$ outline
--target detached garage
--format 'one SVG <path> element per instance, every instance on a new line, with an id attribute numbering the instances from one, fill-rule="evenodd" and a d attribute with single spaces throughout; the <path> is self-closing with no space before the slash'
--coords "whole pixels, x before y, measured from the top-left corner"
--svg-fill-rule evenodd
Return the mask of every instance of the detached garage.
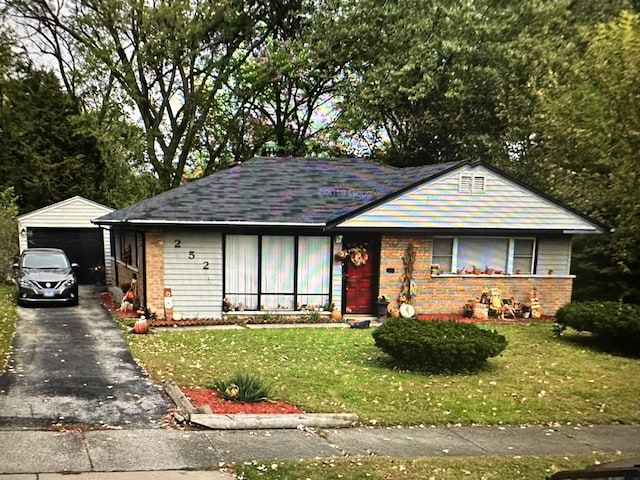
<path id="1" fill-rule="evenodd" d="M 23 215 L 18 217 L 20 245 L 20 251 L 29 248 L 39 248 L 46 247 L 63 249 L 71 262 L 80 265 L 77 272 L 80 284 L 94 284 L 98 282 L 104 283 L 106 278 L 111 278 L 110 272 L 111 264 L 104 259 L 111 257 L 109 235 L 109 230 L 100 228 L 90 222 L 91 220 L 109 213 L 113 211 L 113 209 L 79 196 L 68 199 Z"/>

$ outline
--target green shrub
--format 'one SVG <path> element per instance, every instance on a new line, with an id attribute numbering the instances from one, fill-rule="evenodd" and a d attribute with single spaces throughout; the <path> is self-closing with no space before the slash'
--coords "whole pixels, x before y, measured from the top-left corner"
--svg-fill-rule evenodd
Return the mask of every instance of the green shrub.
<path id="1" fill-rule="evenodd" d="M 9 187 L 0 191 L 0 284 L 3 284 L 12 277 L 13 271 L 13 261 L 19 252 L 18 229 L 18 223 L 15 216 L 18 215 L 17 198 L 14 194 L 14 187 Z"/>
<path id="2" fill-rule="evenodd" d="M 640 305 L 609 301 L 603 302 L 590 301 L 592 302 L 575 302 L 564 305 L 556 313 L 555 327 L 556 332 L 562 332 L 568 327 L 581 332 L 586 331 L 607 342 L 616 343 L 623 347 L 640 344 Z"/>
<path id="3" fill-rule="evenodd" d="M 506 348 L 507 342 L 506 338 L 494 331 L 484 329 L 472 324 L 438 320 L 428 321 L 409 319 L 394 318 L 376 329 L 373 335 L 376 346 L 389 355 L 403 368 L 430 372 L 434 373 L 476 371 L 486 362 L 487 358 L 497 356 Z"/>
<path id="4" fill-rule="evenodd" d="M 242 402 L 255 402 L 269 399 L 271 389 L 261 377 L 255 374 L 249 373 L 237 373 L 226 379 L 219 379 L 214 381 L 209 387 L 218 390 L 226 400 Z"/>

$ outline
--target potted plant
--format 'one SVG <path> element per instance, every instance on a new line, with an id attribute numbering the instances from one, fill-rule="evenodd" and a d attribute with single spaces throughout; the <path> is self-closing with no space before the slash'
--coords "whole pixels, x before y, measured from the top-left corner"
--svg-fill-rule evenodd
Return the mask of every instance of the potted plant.
<path id="1" fill-rule="evenodd" d="M 377 312 L 377 316 L 383 318 L 387 316 L 387 310 L 389 303 L 389 301 L 386 295 L 380 295 L 377 300 L 376 302 Z"/>

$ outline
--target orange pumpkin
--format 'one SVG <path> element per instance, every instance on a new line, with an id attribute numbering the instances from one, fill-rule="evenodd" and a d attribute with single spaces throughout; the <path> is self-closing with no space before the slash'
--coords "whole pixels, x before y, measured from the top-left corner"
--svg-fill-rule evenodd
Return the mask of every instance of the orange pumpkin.
<path id="1" fill-rule="evenodd" d="M 148 324 L 146 320 L 144 319 L 140 319 L 135 322 L 135 323 L 133 328 L 135 333 L 140 334 L 146 334 L 148 331 Z"/>

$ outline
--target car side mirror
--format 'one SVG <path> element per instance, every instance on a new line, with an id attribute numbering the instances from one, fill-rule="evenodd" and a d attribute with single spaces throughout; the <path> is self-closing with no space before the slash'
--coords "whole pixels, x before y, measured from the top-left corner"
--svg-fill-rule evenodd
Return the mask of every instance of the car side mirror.
<path id="1" fill-rule="evenodd" d="M 71 266 L 74 270 L 75 269 L 79 268 L 79 264 L 75 263 L 72 263 Z"/>

